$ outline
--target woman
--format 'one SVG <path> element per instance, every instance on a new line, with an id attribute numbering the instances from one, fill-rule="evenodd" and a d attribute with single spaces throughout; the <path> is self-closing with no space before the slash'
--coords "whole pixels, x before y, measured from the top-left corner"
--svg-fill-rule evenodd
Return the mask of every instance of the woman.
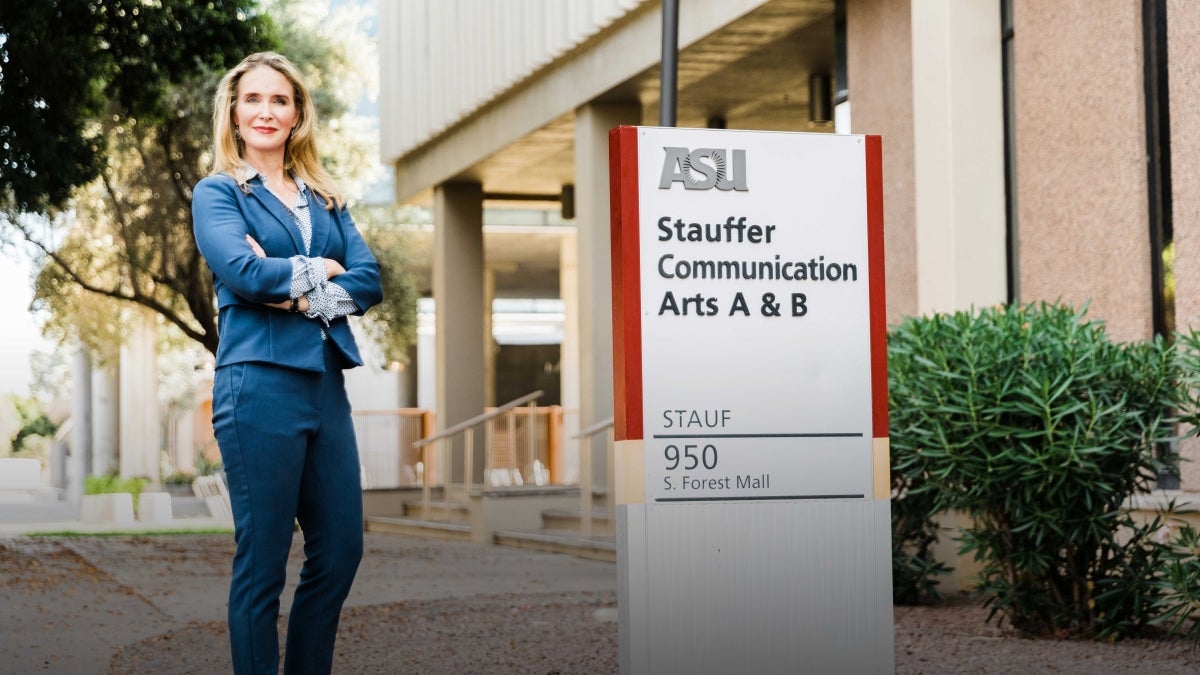
<path id="1" fill-rule="evenodd" d="M 284 673 L 330 673 L 339 615 L 360 561 L 363 543 L 360 467 L 342 369 L 363 364 L 345 316 L 359 315 L 382 300 L 378 264 L 348 214 L 342 196 L 317 158 L 315 108 L 294 64 L 276 53 L 251 54 L 223 77 L 216 94 L 213 113 L 214 171 L 195 186 L 192 205 L 195 240 L 214 276 L 220 334 L 213 393 L 213 426 L 225 468 L 234 516 L 236 548 L 230 592 L 229 623 L 235 673 L 277 673 L 279 655 L 276 623 L 295 522 L 303 531 L 305 559 L 289 616 Z"/>

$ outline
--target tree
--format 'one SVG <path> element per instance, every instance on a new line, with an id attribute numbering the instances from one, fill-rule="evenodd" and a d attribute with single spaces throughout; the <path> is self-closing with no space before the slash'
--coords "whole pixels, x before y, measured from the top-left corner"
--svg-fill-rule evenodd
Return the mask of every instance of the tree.
<path id="1" fill-rule="evenodd" d="M 154 85 L 148 93 L 129 92 L 118 84 L 127 78 L 107 78 L 105 113 L 87 119 L 88 128 L 94 130 L 106 159 L 94 180 L 72 191 L 71 209 L 53 210 L 42 218 L 9 216 L 8 224 L 41 250 L 46 260 L 38 276 L 35 300 L 52 313 L 51 332 L 82 340 L 101 354 L 120 342 L 119 302 L 135 302 L 159 314 L 165 321 L 215 354 L 218 341 L 211 277 L 193 242 L 191 231 L 191 187 L 207 172 L 210 161 L 211 101 L 226 62 L 233 63 L 257 47 L 280 45 L 304 72 L 323 124 L 321 153 L 332 172 L 356 198 L 375 170 L 371 126 L 355 119 L 351 107 L 375 77 L 369 40 L 361 33 L 362 11 L 352 4 L 330 13 L 328 1 L 264 2 L 256 15 L 249 2 L 215 3 L 227 14 L 233 3 L 242 17 L 242 33 L 254 40 L 217 45 L 229 47 L 222 63 L 206 61 L 194 71 L 156 78 L 160 71 L 127 52 L 123 68 L 142 73 Z M 203 10 L 191 10 L 202 34 L 222 24 Z M 172 62 L 188 50 L 183 45 L 170 48 Z M 191 4 L 176 0 L 163 5 L 183 9 Z M 113 7 L 107 7 L 105 17 L 117 16 Z"/>
<path id="2" fill-rule="evenodd" d="M 147 3 L 136 0 L 36 0 L 5 4 L 0 11 L 0 61 L 4 65 L 0 105 L 0 145 L 10 154 L 0 178 L 0 221 L 30 242 L 50 261 L 39 276 L 38 298 L 61 313 L 64 301 L 79 300 L 70 285 L 101 296 L 148 306 L 211 350 L 216 346 L 215 312 L 200 255 L 190 243 L 190 189 L 202 174 L 206 145 L 197 133 L 211 96 L 213 75 L 243 58 L 246 50 L 273 47 L 269 20 L 255 12 L 253 0 L 215 0 L 205 3 L 176 0 Z M 19 215 L 31 212 L 43 214 L 42 219 Z M 74 196 L 73 209 L 63 209 Z"/>
<path id="3" fill-rule="evenodd" d="M 39 437 L 45 440 L 51 439 L 57 431 L 58 425 L 51 421 L 42 410 L 40 404 L 36 399 L 28 398 L 23 399 L 13 396 L 11 402 L 19 416 L 21 424 L 20 428 L 13 437 L 11 443 L 11 455 L 15 457 L 25 456 L 37 452 L 32 441 Z"/>
<path id="4" fill-rule="evenodd" d="M 398 208 L 388 205 L 358 208 L 355 213 L 356 221 L 370 247 L 381 264 L 380 277 L 384 300 L 366 315 L 364 325 L 365 333 L 380 349 L 387 363 L 408 363 L 408 347 L 415 341 L 417 325 L 416 305 L 420 294 L 410 270 L 414 267 L 410 263 L 412 246 L 405 232 L 398 226 L 410 216 L 410 208 Z"/>
<path id="5" fill-rule="evenodd" d="M 67 200 L 72 188 L 96 177 L 102 156 L 98 136 L 87 129 L 87 120 L 98 117 L 103 110 L 98 53 L 97 21 L 89 6 L 82 3 L 59 3 L 48 0 L 33 0 L 0 4 L 0 147 L 5 151 L 0 164 L 0 202 L 8 211 L 40 211 Z M 58 30 L 54 40 L 49 39 L 52 27 Z"/>
<path id="6" fill-rule="evenodd" d="M 162 102 L 167 89 L 196 75 L 236 63 L 247 49 L 269 46 L 267 21 L 255 13 L 253 0 L 210 0 L 201 4 L 187 0 L 160 0 L 152 4 L 138 0 L 24 0 L 0 4 L 0 142 L 5 159 L 0 165 L 0 199 L 8 212 L 44 212 L 62 206 L 75 188 L 96 178 L 105 166 L 106 155 L 102 133 L 95 123 L 110 113 L 150 122 L 162 121 L 172 115 Z"/>
<path id="7" fill-rule="evenodd" d="M 192 87 L 178 86 L 168 89 L 165 101 L 178 103 L 181 114 L 148 128 L 135 118 L 114 115 L 101 123 L 109 162 L 95 181 L 75 191 L 71 210 L 59 213 L 40 234 L 25 224 L 21 233 L 42 250 L 48 262 L 39 271 L 34 300 L 45 305 L 61 324 L 59 334 L 69 335 L 69 324 L 90 328 L 81 338 L 99 353 L 103 344 L 120 344 L 119 307 L 101 298 L 143 304 L 213 352 L 217 345 L 216 317 L 211 280 L 191 236 L 190 189 L 202 175 L 206 153 L 199 127 L 206 126 L 199 113 L 185 112 L 199 109 L 195 100 L 212 91 L 212 84 L 198 80 Z"/>

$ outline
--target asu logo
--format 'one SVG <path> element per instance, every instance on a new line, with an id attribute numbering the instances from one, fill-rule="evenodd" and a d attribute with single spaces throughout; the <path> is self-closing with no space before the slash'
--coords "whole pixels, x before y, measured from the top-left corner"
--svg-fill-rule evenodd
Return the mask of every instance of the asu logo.
<path id="1" fill-rule="evenodd" d="M 735 149 L 731 151 L 732 167 L 728 163 L 725 149 L 703 148 L 689 151 L 686 147 L 664 147 L 665 156 L 659 189 L 670 189 L 674 182 L 682 182 L 687 190 L 705 190 L 713 188 L 724 191 L 747 191 L 745 150 Z"/>

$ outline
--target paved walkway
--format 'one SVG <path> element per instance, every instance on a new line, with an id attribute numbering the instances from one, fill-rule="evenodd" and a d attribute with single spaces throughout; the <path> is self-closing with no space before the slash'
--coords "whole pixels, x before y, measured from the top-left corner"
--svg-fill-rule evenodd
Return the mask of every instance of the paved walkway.
<path id="1" fill-rule="evenodd" d="M 24 499 L 10 498 L 0 500 L 0 537 L 9 537 L 21 534 L 69 531 L 78 532 L 105 532 L 114 529 L 111 525 L 82 523 L 80 506 L 67 501 L 41 497 Z M 175 522 L 167 526 L 139 528 L 148 530 L 163 529 L 217 529 L 232 528 L 231 523 L 211 518 L 202 500 L 191 496 L 172 496 L 172 506 Z"/>
<path id="2" fill-rule="evenodd" d="M 367 533 L 365 558 L 341 619 L 333 672 L 438 675 L 443 673 L 600 674 L 617 672 L 616 574 L 614 564 L 515 549 Z M 23 531 L 80 529 L 71 509 L 60 504 L 27 505 L 0 504 L 0 566 L 0 675 L 36 673 L 227 675 L 230 671 L 225 614 L 233 542 L 230 534 L 34 537 L 15 534 Z M 945 673 L 1150 673 L 1188 675 L 1200 672 L 1200 656 L 1187 641 L 1126 640 L 1112 645 L 1079 640 L 1034 640 L 1018 638 L 986 622 L 987 608 L 964 596 L 943 606 L 895 607 L 897 675 Z M 282 596 L 283 628 L 302 555 L 298 536 L 290 558 L 290 583 Z M 201 517 L 182 517 L 176 525 L 211 525 Z"/>
<path id="3" fill-rule="evenodd" d="M 508 548 L 367 533 L 364 560 L 342 616 L 335 673 L 603 673 L 617 670 L 616 573 L 614 564 Z M 0 505 L 0 673 L 230 673 L 225 622 L 230 563 L 233 550 L 232 534 L 201 534 L 29 537 L 28 531 L 84 530 L 71 506 L 56 503 Z M 289 565 L 289 583 L 283 594 L 280 625 L 283 630 L 303 554 L 297 535 Z M 221 524 L 203 516 L 177 517 L 175 528 L 210 527 Z"/>

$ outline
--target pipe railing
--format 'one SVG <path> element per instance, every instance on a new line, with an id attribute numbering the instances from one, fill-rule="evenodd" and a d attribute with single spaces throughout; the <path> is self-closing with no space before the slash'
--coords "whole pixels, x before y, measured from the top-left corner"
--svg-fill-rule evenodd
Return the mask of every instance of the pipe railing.
<path id="1" fill-rule="evenodd" d="M 593 499 L 592 470 L 592 437 L 601 432 L 606 432 L 607 474 L 605 498 L 605 504 L 610 521 L 615 527 L 614 495 L 615 491 L 614 464 L 614 418 L 609 417 L 582 430 L 571 438 L 580 440 L 579 446 L 580 464 L 580 534 L 582 538 L 590 538 L 592 530 L 592 503 Z"/>
<path id="2" fill-rule="evenodd" d="M 453 439 L 461 433 L 464 438 L 463 503 L 469 503 L 471 487 L 475 484 L 473 479 L 474 431 L 475 427 L 505 415 L 515 415 L 515 409 L 527 404 L 531 409 L 530 415 L 532 420 L 534 403 L 545 392 L 538 390 L 500 406 L 492 410 L 451 426 L 429 437 L 414 442 L 412 446 L 422 452 L 422 486 L 423 520 L 429 520 L 431 511 L 431 478 L 430 463 L 431 455 L 439 450 L 437 457 L 438 471 L 442 478 L 444 510 L 444 518 L 449 521 L 454 500 L 452 477 L 453 456 Z M 485 460 L 484 481 L 490 466 L 490 457 Z M 516 425 L 510 424 L 510 430 Z"/>

